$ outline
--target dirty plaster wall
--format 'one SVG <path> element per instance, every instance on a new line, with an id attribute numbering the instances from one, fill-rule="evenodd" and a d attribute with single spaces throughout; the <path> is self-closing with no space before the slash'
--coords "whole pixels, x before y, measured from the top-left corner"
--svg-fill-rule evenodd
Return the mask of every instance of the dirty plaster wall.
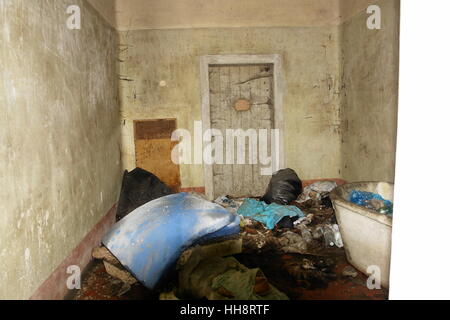
<path id="1" fill-rule="evenodd" d="M 399 16 L 399 0 L 381 0 L 374 3 L 381 7 L 382 24 L 380 30 L 369 30 L 366 26 L 367 14 L 365 10 L 344 23 L 341 27 L 342 37 L 342 68 L 344 92 L 342 96 L 342 131 L 343 141 L 342 148 L 343 178 L 349 181 L 394 181 L 397 122 L 398 96 Z"/>
<path id="2" fill-rule="evenodd" d="M 194 121 L 201 121 L 201 99 L 199 69 L 199 56 L 210 54 L 279 54 L 283 57 L 284 89 L 285 148 L 286 165 L 297 171 L 305 179 L 325 177 L 340 177 L 341 160 L 340 107 L 340 72 L 339 27 L 334 27 L 286 27 L 282 28 L 215 28 L 172 30 L 145 30 L 120 32 L 120 74 L 123 79 L 120 83 L 120 95 L 122 119 L 122 158 L 125 169 L 133 169 L 135 165 L 135 156 L 133 130 L 133 119 L 177 118 L 179 128 L 189 129 L 193 135 Z M 181 187 L 195 187 L 204 186 L 202 165 L 181 165 Z M 165 81 L 166 86 L 160 86 L 160 81 Z"/>
<path id="3" fill-rule="evenodd" d="M 1 0 L 0 8 L 0 130 L 0 299 L 28 299 L 40 285 L 116 202 L 121 176 L 119 144 L 120 140 L 120 123 L 117 94 L 116 64 L 117 35 L 85 1 L 77 0 Z M 81 6 L 82 30 L 71 31 L 66 28 L 66 8 L 73 4 Z"/>
<path id="4" fill-rule="evenodd" d="M 157 29 L 208 28 L 241 27 L 302 27 L 338 25 L 341 17 L 339 9 L 341 0 L 225 0 L 150 0 L 114 0 L 116 8 L 116 28 L 121 31 L 130 30 Z M 97 2 L 108 0 L 90 0 Z"/>

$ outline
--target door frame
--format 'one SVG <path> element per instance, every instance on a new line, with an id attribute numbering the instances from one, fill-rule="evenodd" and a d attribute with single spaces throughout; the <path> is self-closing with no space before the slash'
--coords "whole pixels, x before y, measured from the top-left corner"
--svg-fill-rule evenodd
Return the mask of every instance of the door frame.
<path id="1" fill-rule="evenodd" d="M 279 162 L 272 161 L 272 168 L 273 172 L 285 167 L 284 144 L 284 132 L 283 99 L 284 88 L 282 66 L 282 57 L 278 54 L 270 54 L 268 55 L 206 55 L 200 57 L 200 76 L 202 104 L 202 122 L 203 130 L 207 130 L 211 128 L 210 93 L 209 66 L 214 65 L 240 65 L 263 64 L 271 64 L 274 66 L 273 85 L 273 93 L 274 99 L 273 103 L 274 113 L 274 128 L 280 131 L 278 151 L 279 153 Z M 213 166 L 203 163 L 204 175 L 205 193 L 208 199 L 213 200 L 214 192 Z"/>

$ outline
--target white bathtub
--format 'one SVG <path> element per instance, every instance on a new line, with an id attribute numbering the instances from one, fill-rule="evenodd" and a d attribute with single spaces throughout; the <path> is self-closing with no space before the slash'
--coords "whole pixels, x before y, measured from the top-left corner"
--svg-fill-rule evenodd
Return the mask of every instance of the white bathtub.
<path id="1" fill-rule="evenodd" d="M 391 248 L 392 218 L 369 209 L 353 204 L 347 200 L 351 191 L 356 190 L 367 191 L 379 194 L 385 199 L 393 201 L 393 194 L 394 184 L 383 182 L 358 182 L 343 185 L 333 190 L 330 196 L 335 210 L 337 219 L 340 229 L 348 261 L 355 267 L 362 272 L 369 275 L 367 270 L 369 266 L 379 266 L 381 274 L 381 285 L 387 289 L 389 286 L 389 280 Z"/>

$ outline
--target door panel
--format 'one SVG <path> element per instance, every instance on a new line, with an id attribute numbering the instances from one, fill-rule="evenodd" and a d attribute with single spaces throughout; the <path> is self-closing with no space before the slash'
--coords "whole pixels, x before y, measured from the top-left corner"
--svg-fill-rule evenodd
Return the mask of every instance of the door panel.
<path id="1" fill-rule="evenodd" d="M 241 129 L 245 131 L 249 129 L 272 129 L 274 125 L 273 98 L 273 65 L 222 65 L 220 66 L 210 66 L 209 70 L 210 78 L 210 92 L 211 124 L 212 128 L 221 130 L 225 141 L 225 129 Z M 244 152 L 235 146 L 235 155 L 234 164 L 213 164 L 214 193 L 216 197 L 223 194 L 237 197 L 260 196 L 264 193 L 271 176 L 261 176 L 260 172 L 261 166 L 257 164 L 249 164 L 249 142 L 247 138 L 245 147 L 246 153 L 246 164 L 237 164 L 237 152 Z M 234 110 L 234 103 L 239 99 L 246 99 L 250 101 L 252 107 L 247 111 L 238 111 Z M 270 150 L 270 142 L 267 150 Z"/>

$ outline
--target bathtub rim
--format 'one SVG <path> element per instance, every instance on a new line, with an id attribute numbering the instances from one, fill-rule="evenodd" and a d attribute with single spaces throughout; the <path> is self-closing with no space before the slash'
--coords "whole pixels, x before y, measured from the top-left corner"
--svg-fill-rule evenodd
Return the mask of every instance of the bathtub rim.
<path id="1" fill-rule="evenodd" d="M 333 206 L 340 206 L 356 214 L 359 214 L 372 220 L 374 220 L 382 224 L 392 227 L 392 222 L 393 218 L 388 216 L 384 214 L 378 213 L 377 211 L 359 206 L 346 200 L 342 195 L 341 197 L 342 191 L 349 191 L 349 189 L 355 189 L 355 187 L 360 186 L 371 184 L 379 185 L 381 183 L 390 185 L 394 189 L 394 184 L 389 182 L 379 181 L 369 181 L 365 182 L 361 182 L 347 183 L 343 185 L 336 187 L 330 194 L 330 199 L 332 200 Z M 336 215 L 338 211 L 335 207 Z"/>

